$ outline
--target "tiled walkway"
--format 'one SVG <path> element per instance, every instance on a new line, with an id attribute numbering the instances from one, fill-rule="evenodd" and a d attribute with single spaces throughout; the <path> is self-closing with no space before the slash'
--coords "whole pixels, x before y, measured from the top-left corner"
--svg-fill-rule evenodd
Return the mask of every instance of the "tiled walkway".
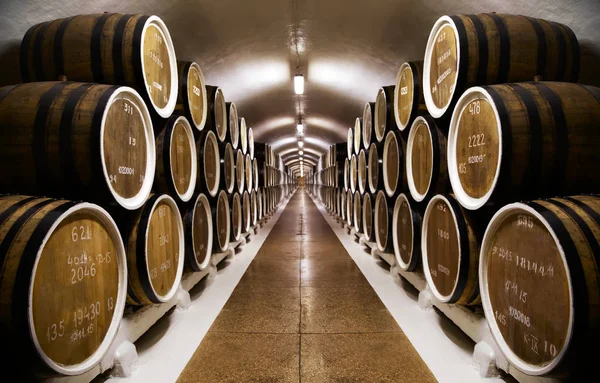
<path id="1" fill-rule="evenodd" d="M 347 253 L 308 195 L 300 188 L 289 203 L 242 279 L 179 378 L 178 382 L 316 382 L 436 382 L 434 377 Z"/>

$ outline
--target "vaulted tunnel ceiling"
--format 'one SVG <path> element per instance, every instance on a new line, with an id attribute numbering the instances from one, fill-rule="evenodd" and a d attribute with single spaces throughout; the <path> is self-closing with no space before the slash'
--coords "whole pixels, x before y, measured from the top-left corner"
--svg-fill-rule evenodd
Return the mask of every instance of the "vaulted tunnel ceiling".
<path id="1" fill-rule="evenodd" d="M 194 60 L 200 64 L 208 84 L 222 86 L 227 100 L 237 103 L 239 112 L 253 129 L 256 141 L 268 143 L 281 153 L 285 164 L 295 163 L 299 154 L 295 134 L 300 108 L 306 129 L 304 153 L 305 164 L 315 163 L 330 143 L 345 141 L 347 130 L 362 113 L 365 102 L 374 101 L 377 88 L 394 83 L 400 64 L 405 61 L 422 59 L 430 29 L 437 18 L 445 14 L 493 12 L 523 14 L 564 23 L 572 27 L 579 39 L 582 50 L 582 82 L 600 85 L 600 77 L 597 72 L 600 54 L 600 0 L 479 0 L 308 0 L 95 0 L 1 0 L 0 5 L 0 60 L 14 57 L 21 39 L 29 26 L 40 22 L 76 14 L 110 12 L 156 14 L 165 21 L 171 33 L 178 59 Z M 6 64 L 8 60 L 1 60 L 0 85 L 14 82 L 18 66 Z M 297 98 L 293 90 L 293 78 L 297 66 L 306 79 L 305 94 Z M 296 54 L 296 40 L 298 44 L 299 62 Z"/>

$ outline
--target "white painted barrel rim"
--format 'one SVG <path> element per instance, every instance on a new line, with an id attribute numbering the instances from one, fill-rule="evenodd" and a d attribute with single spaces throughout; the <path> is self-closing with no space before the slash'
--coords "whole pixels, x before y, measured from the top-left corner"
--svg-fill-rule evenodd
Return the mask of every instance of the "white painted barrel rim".
<path id="1" fill-rule="evenodd" d="M 457 287 L 459 280 L 459 275 L 461 271 L 460 267 L 457 268 L 457 275 L 455 275 L 455 283 L 450 294 L 446 296 L 442 295 L 437 289 L 430 274 L 427 252 L 428 252 L 427 246 L 428 228 L 427 224 L 435 203 L 439 200 L 444 201 L 449 208 L 449 210 L 452 214 L 453 219 L 457 236 L 457 242 L 459 247 L 458 258 L 458 265 L 460 266 L 462 255 L 462 249 L 460 247 L 461 241 L 460 232 L 458 228 L 457 219 L 454 211 L 451 207 L 449 200 L 444 195 L 438 194 L 433 197 L 428 204 L 422 219 L 421 246 L 421 250 L 424 274 L 431 291 L 436 298 L 441 302 L 448 303 L 452 297 Z"/>
<path id="2" fill-rule="evenodd" d="M 196 62 L 192 62 L 190 66 L 195 68 L 198 72 L 200 77 L 201 83 L 201 94 L 203 102 L 203 108 L 201 120 L 200 124 L 195 126 L 197 130 L 202 131 L 205 126 L 208 113 L 208 102 L 205 79 L 201 70 L 200 66 Z"/>
<path id="3" fill-rule="evenodd" d="M 353 193 L 349 193 L 346 199 L 346 220 L 348 225 L 352 225 L 352 220 L 354 215 L 353 212 L 353 197 L 354 197 Z"/>
<path id="4" fill-rule="evenodd" d="M 367 102 L 363 110 L 363 123 L 362 134 L 363 148 L 368 149 L 371 140 L 373 125 L 372 111 L 371 106 L 369 102 Z M 366 121 L 369 121 L 370 129 L 365 129 Z"/>
<path id="5" fill-rule="evenodd" d="M 236 174 L 235 166 L 236 164 L 236 158 L 234 154 L 234 150 L 231 143 L 227 143 L 225 146 L 224 154 L 229 160 L 231 162 L 230 177 L 231 182 L 230 185 L 226 185 L 226 189 L 227 193 L 232 194 L 235 188 Z M 223 168 L 226 169 L 225 165 Z"/>
<path id="6" fill-rule="evenodd" d="M 367 179 L 367 169 L 366 156 L 364 151 L 361 151 L 358 157 L 358 188 L 360 192 L 360 194 L 364 194 L 366 190 L 367 186 L 366 177 Z"/>
<path id="7" fill-rule="evenodd" d="M 385 92 L 383 88 L 379 88 L 376 98 L 375 114 L 374 119 L 374 125 L 373 129 L 374 129 L 377 142 L 381 142 L 384 138 L 386 133 L 385 133 L 387 125 L 387 97 Z M 383 124 L 384 128 L 383 127 L 383 132 L 380 132 L 380 127 L 382 124 L 379 120 L 379 106 L 382 101 L 385 106 L 386 110 L 385 116 L 386 120 Z"/>
<path id="8" fill-rule="evenodd" d="M 359 154 L 361 146 L 361 121 L 359 117 L 358 116 L 355 120 L 354 127 L 354 134 L 353 132 L 354 138 L 354 142 L 353 144 L 354 148 L 354 152 L 357 156 Z"/>
<path id="9" fill-rule="evenodd" d="M 371 208 L 367 210 L 370 210 L 373 218 L 372 204 L 370 194 L 365 194 L 363 199 L 362 214 L 362 219 L 363 233 L 367 241 L 371 241 L 371 230 L 367 230 L 367 224 L 368 220 L 366 218 L 367 209 L 365 207 L 367 204 L 367 200 L 370 207 Z M 371 220 L 371 225 L 373 225 L 372 218 Z"/>
<path id="10" fill-rule="evenodd" d="M 238 190 L 240 194 L 244 194 L 243 193 L 245 189 L 245 172 L 243 168 L 245 164 L 245 160 L 244 156 L 241 151 L 238 151 L 236 155 L 236 161 L 235 165 L 236 169 L 235 174 L 236 172 L 236 181 L 238 185 Z M 241 172 L 238 172 L 238 170 L 240 163 L 242 168 Z M 241 157 L 241 162 L 240 160 Z"/>
<path id="11" fill-rule="evenodd" d="M 116 202 L 127 210 L 135 210 L 141 207 L 146 201 L 151 191 L 155 173 L 156 163 L 156 153 L 154 133 L 151 117 L 146 105 L 137 91 L 129 87 L 118 87 L 110 97 L 103 112 L 100 134 L 100 156 L 102 164 L 102 168 L 106 184 Z M 129 198 L 125 198 L 121 196 L 115 191 L 109 179 L 104 158 L 105 154 L 104 149 L 104 131 L 108 112 L 113 103 L 124 94 L 128 95 L 128 100 L 139 112 L 142 117 L 142 121 L 144 125 L 144 129 L 146 144 L 146 169 L 143 182 L 139 192 L 134 196 Z"/>
<path id="12" fill-rule="evenodd" d="M 563 347 L 556 357 L 549 363 L 543 366 L 535 366 L 524 361 L 513 352 L 504 339 L 497 324 L 495 315 L 489 299 L 489 291 L 487 282 L 488 272 L 487 274 L 488 257 L 483 256 L 489 252 L 493 234 L 506 216 L 516 210 L 523 210 L 537 218 L 551 235 L 559 251 L 565 269 L 568 282 L 569 297 L 571 302 L 574 302 L 571 274 L 567 263 L 565 253 L 555 232 L 543 216 L 534 209 L 523 203 L 510 203 L 503 207 L 493 216 L 488 225 L 481 243 L 479 270 L 478 274 L 480 293 L 485 316 L 491 332 L 498 346 L 508 361 L 521 371 L 529 375 L 543 375 L 552 371 L 563 359 L 569 347 L 568 346 L 571 342 L 573 335 L 574 316 L 572 310 L 570 313 L 566 339 Z M 573 310 L 572 304 L 570 309 Z"/>
<path id="13" fill-rule="evenodd" d="M 231 102 L 230 107 L 230 115 L 234 113 L 234 126 L 231 126 L 229 123 L 231 121 L 231 117 L 229 118 L 228 124 L 232 147 L 236 150 L 239 144 L 239 117 L 236 104 L 233 102 Z"/>
<path id="14" fill-rule="evenodd" d="M 452 103 L 451 101 L 454 96 L 456 89 L 456 85 L 459 80 L 458 73 L 456 73 L 456 82 L 453 87 L 452 93 L 450 96 L 448 104 L 442 108 L 438 108 L 433 101 L 429 84 L 430 84 L 430 71 L 433 47 L 438 35 L 442 28 L 448 25 L 453 29 L 455 35 L 457 58 L 457 68 L 460 68 L 460 48 L 460 40 L 458 31 L 454 22 L 449 16 L 445 15 L 438 19 L 432 28 L 427 42 L 424 59 L 423 70 L 423 93 L 427 109 L 430 115 L 435 118 L 439 118 L 445 113 Z"/>
<path id="15" fill-rule="evenodd" d="M 374 216 L 374 224 L 375 240 L 377 247 L 379 251 L 385 251 L 385 246 L 381 244 L 381 241 L 379 233 L 379 220 L 377 215 L 379 211 L 379 203 L 386 203 L 386 208 L 385 210 L 387 215 L 387 205 L 386 196 L 384 191 L 380 190 L 377 195 L 375 203 Z M 388 235 L 390 234 L 388 231 Z M 389 221 L 388 224 L 389 226 Z M 386 230 L 387 232 L 387 227 Z"/>
<path id="16" fill-rule="evenodd" d="M 116 336 L 122 319 L 126 301 L 127 287 L 127 267 L 125 250 L 121 235 L 115 222 L 108 212 L 98 205 L 82 202 L 70 208 L 56 219 L 47 231 L 36 255 L 32 271 L 32 276 L 28 290 L 28 315 L 29 333 L 35 348 L 39 355 L 49 368 L 63 375 L 78 375 L 86 372 L 93 368 L 103 359 Z M 47 242 L 60 223 L 72 214 L 83 210 L 87 210 L 98 218 L 103 224 L 115 242 L 118 254 L 115 258 L 118 263 L 118 292 L 112 320 L 103 340 L 97 349 L 92 355 L 82 362 L 74 365 L 66 366 L 55 362 L 46 355 L 42 349 L 34 330 L 35 326 L 33 315 L 33 287 L 37 269 L 41 255 Z"/>
<path id="17" fill-rule="evenodd" d="M 452 188 L 459 203 L 468 210 L 475 210 L 486 204 L 492 195 L 496 187 L 500 174 L 503 152 L 502 132 L 501 121 L 496 107 L 491 96 L 484 88 L 478 87 L 471 87 L 459 99 L 453 113 L 448 132 L 447 151 L 448 172 Z M 464 111 L 464 106 L 473 100 L 478 98 L 483 98 L 489 102 L 494 112 L 497 123 L 498 139 L 498 144 L 499 148 L 497 165 L 492 185 L 489 191 L 482 198 L 474 198 L 468 195 L 461 184 L 458 172 L 458 166 L 456 158 L 456 151 L 458 130 L 458 124 Z"/>
<path id="18" fill-rule="evenodd" d="M 409 190 L 411 195 L 415 201 L 420 202 L 424 200 L 426 195 L 430 189 L 433 176 L 433 171 L 430 175 L 427 184 L 427 191 L 424 193 L 419 193 L 414 183 L 414 175 L 412 169 L 412 156 L 413 146 L 416 134 L 414 128 L 420 121 L 426 125 L 431 129 L 426 119 L 421 116 L 416 118 L 411 126 L 407 142 L 407 146 L 406 161 L 405 160 L 407 176 Z M 433 161 L 437 160 L 434 157 L 433 147 L 431 147 Z"/>
<path id="19" fill-rule="evenodd" d="M 396 80 L 396 84 L 394 92 L 394 99 L 393 106 L 396 123 L 400 131 L 404 131 L 408 124 L 401 123 L 400 112 L 398 108 L 400 93 L 399 95 L 400 87 L 401 75 L 404 70 L 408 69 L 412 75 L 412 69 L 408 63 L 404 62 L 400 67 L 397 76 Z M 413 98 L 413 105 L 415 101 L 419 102 Z M 412 110 L 412 104 L 410 109 Z"/>
<path id="20" fill-rule="evenodd" d="M 257 199 L 256 192 L 257 191 L 253 190 L 251 196 L 250 201 L 251 199 L 251 203 L 252 215 L 251 213 L 252 221 L 252 225 L 255 226 L 258 220 L 257 217 L 258 210 L 257 209 Z"/>
<path id="21" fill-rule="evenodd" d="M 215 160 L 216 167 L 215 171 L 216 175 L 215 186 L 211 189 L 208 188 L 208 185 L 206 185 L 206 189 L 207 189 L 210 196 L 213 197 L 217 196 L 219 188 L 220 182 L 220 157 L 217 139 L 215 134 L 211 131 L 209 131 L 204 142 L 204 146 L 209 144 L 214 146 L 214 151 L 216 158 L 216 162 Z M 204 175 L 208 174 L 207 173 L 206 168 L 206 162 L 202 158 Z M 204 176 L 204 182 L 206 182 L 206 176 Z M 203 151 L 206 152 L 206 150 Z"/>
<path id="22" fill-rule="evenodd" d="M 246 155 L 245 159 L 244 170 L 245 168 L 245 173 L 247 188 L 249 192 L 252 191 L 253 183 L 252 184 L 253 179 L 252 170 L 252 162 L 249 155 Z"/>
<path id="23" fill-rule="evenodd" d="M 224 203 L 226 208 L 226 238 L 225 243 L 222 247 L 219 242 L 219 246 L 222 251 L 224 251 L 228 249 L 230 241 L 231 221 L 231 211 L 228 200 L 226 191 L 221 190 L 218 197 L 217 204 Z M 218 212 L 217 214 L 217 220 L 218 218 Z M 218 221 L 217 226 L 218 228 Z M 217 208 L 218 211 L 218 205 Z"/>
<path id="24" fill-rule="evenodd" d="M 218 87 L 215 94 L 214 105 L 215 109 L 218 105 L 221 109 L 221 114 L 223 121 L 220 121 L 221 130 L 216 129 L 217 137 L 220 142 L 225 142 L 227 136 L 228 124 L 226 104 L 226 100 L 224 96 L 223 90 L 219 87 Z M 215 121 L 216 125 L 219 123 Z"/>
<path id="25" fill-rule="evenodd" d="M 244 232 L 248 232 L 251 226 L 250 206 L 250 199 L 248 191 L 244 191 L 242 202 L 242 211 L 244 222 L 243 221 L 244 228 Z"/>
<path id="26" fill-rule="evenodd" d="M 207 223 L 209 230 L 208 241 L 206 249 L 206 253 L 203 261 L 199 265 L 200 270 L 205 270 L 210 264 L 212 254 L 213 238 L 213 229 L 212 214 L 210 204 L 208 199 L 205 194 L 199 194 L 196 201 L 196 205 L 201 204 L 203 208 L 208 221 Z M 195 243 L 195 233 L 192 229 L 192 242 Z M 192 222 L 195 222 L 195 208 L 193 218 Z"/>
<path id="27" fill-rule="evenodd" d="M 354 141 L 353 134 L 353 129 L 351 128 L 349 128 L 347 135 L 347 156 L 349 160 L 352 157 Z"/>
<path id="28" fill-rule="evenodd" d="M 349 167 L 350 173 L 350 188 L 353 194 L 354 192 L 355 194 L 357 187 L 357 174 L 358 172 L 356 159 L 356 155 L 353 154 L 350 163 L 350 169 Z"/>
<path id="29" fill-rule="evenodd" d="M 403 202 L 406 202 L 410 208 L 410 205 L 408 199 L 404 193 L 400 193 L 396 199 L 394 206 L 392 221 L 392 239 L 394 252 L 396 260 L 401 269 L 406 271 L 409 267 L 409 264 L 405 263 L 402 258 L 400 254 L 400 248 L 396 234 L 397 233 L 399 214 L 399 210 Z M 411 210 L 410 218 L 411 232 L 413 240 L 413 253 L 414 251 L 414 240 L 415 236 L 414 229 L 414 224 Z"/>
<path id="30" fill-rule="evenodd" d="M 196 184 L 197 176 L 197 151 L 194 137 L 191 126 L 188 120 L 185 116 L 179 116 L 174 123 L 175 126 L 179 122 L 183 123 L 184 129 L 190 145 L 191 161 L 190 179 L 190 183 L 186 191 L 182 194 L 175 189 L 179 198 L 184 202 L 188 202 L 194 194 Z M 172 144 L 174 143 L 173 136 L 175 130 L 173 129 L 171 132 L 170 140 Z M 174 185 L 175 183 L 175 179 L 172 171 L 171 173 L 171 179 Z"/>
<path id="31" fill-rule="evenodd" d="M 247 128 L 246 124 L 245 119 L 243 116 L 240 120 L 240 125 L 239 123 L 240 129 L 240 133 L 241 147 L 243 154 L 247 153 L 248 144 L 247 139 Z"/>
<path id="32" fill-rule="evenodd" d="M 252 160 L 254 160 L 254 140 L 253 131 L 251 127 L 249 127 L 247 132 L 248 144 L 248 151 Z"/>
<path id="33" fill-rule="evenodd" d="M 354 197 L 353 204 L 353 213 L 354 227 L 356 231 L 358 231 L 362 229 L 362 200 L 359 195 L 355 195 Z"/>
<path id="34" fill-rule="evenodd" d="M 253 159 L 253 173 L 252 171 L 253 177 L 253 183 L 255 187 L 255 189 L 258 189 L 259 187 L 259 182 L 258 177 L 259 179 L 258 170 L 258 164 L 256 159 Z"/>
<path id="35" fill-rule="evenodd" d="M 368 172 L 367 176 L 369 189 L 372 194 L 376 193 L 377 191 L 377 186 L 379 185 L 373 185 L 372 175 L 371 172 L 375 171 L 374 168 L 378 170 L 378 163 L 377 165 L 377 166 L 372 166 L 371 162 L 371 158 L 374 154 L 378 157 L 378 151 L 376 146 L 373 142 L 369 147 L 369 151 L 368 162 L 369 160 Z M 377 162 L 378 162 L 378 158 L 377 158 Z M 378 177 L 380 176 L 378 173 Z"/>
<path id="36" fill-rule="evenodd" d="M 178 74 L 177 61 L 174 46 L 168 29 L 162 19 L 152 14 L 146 21 L 142 30 L 142 36 L 144 36 L 146 31 L 150 25 L 155 26 L 161 34 L 169 52 L 169 63 L 171 70 L 171 78 L 170 97 L 165 107 L 159 108 L 154 102 L 150 96 L 149 97 L 151 104 L 159 115 L 164 118 L 167 118 L 171 116 L 175 109 L 177 101 L 179 84 L 178 81 Z M 145 39 L 142 37 L 140 47 L 140 55 L 142 68 L 145 68 L 144 61 L 145 60 L 144 49 Z M 144 84 L 147 84 L 145 70 L 142 70 Z"/>
<path id="37" fill-rule="evenodd" d="M 398 183 L 398 179 L 396 179 L 396 188 L 392 189 L 389 185 L 389 182 L 387 172 L 387 164 L 388 166 L 387 155 L 388 147 L 393 143 L 395 143 L 398 154 L 400 154 L 400 148 L 396 137 L 394 133 L 390 131 L 386 136 L 383 148 L 383 180 L 384 188 L 386 193 L 389 197 L 393 196 L 396 190 L 399 186 Z M 400 160 L 398 159 L 398 173 L 399 177 L 401 173 L 400 164 Z"/>
<path id="38" fill-rule="evenodd" d="M 157 198 L 153 205 L 149 214 L 151 218 L 154 211 L 160 202 L 163 202 L 170 206 L 175 215 L 177 229 L 179 240 L 179 248 L 178 265 L 175 278 L 171 287 L 167 294 L 163 295 L 158 294 L 151 282 L 150 287 L 159 301 L 164 303 L 170 300 L 177 292 L 181 283 L 182 274 L 185 261 L 185 243 L 183 221 L 179 209 L 175 200 L 167 194 L 163 194 Z M 145 234 L 144 238 L 148 238 L 148 234 L 150 227 L 149 223 L 145 229 Z M 145 254 L 147 254 L 147 240 L 145 243 Z M 149 270 L 145 270 L 148 272 L 148 277 L 150 281 Z"/>

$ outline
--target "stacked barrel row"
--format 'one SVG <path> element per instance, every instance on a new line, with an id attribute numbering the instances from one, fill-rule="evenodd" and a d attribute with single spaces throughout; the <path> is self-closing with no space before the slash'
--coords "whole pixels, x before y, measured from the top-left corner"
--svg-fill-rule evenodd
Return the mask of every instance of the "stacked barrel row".
<path id="1" fill-rule="evenodd" d="M 344 180 L 349 184 L 340 194 L 340 205 L 357 206 L 356 199 L 362 197 L 362 223 L 354 224 L 382 252 L 394 254 L 399 267 L 408 272 L 423 272 L 434 297 L 440 302 L 477 307 L 481 305 L 495 340 L 510 363 L 526 374 L 583 377 L 595 366 L 586 355 L 598 337 L 600 324 L 600 198 L 592 194 L 600 192 L 600 88 L 577 83 L 580 56 L 577 38 L 567 25 L 529 17 L 493 14 L 441 16 L 430 33 L 424 60 L 402 63 L 395 85 L 380 88 L 374 104 L 367 104 L 363 115 L 348 132 L 348 160 Z M 361 184 L 361 163 L 365 163 L 368 182 Z M 350 224 L 348 209 L 337 211 Z M 364 116 L 371 110 L 373 119 Z"/>
<path id="2" fill-rule="evenodd" d="M 0 258 L 2 265 L 0 292 L 4 298 L 0 308 L 0 334 L 5 343 L 13 345 L 11 361 L 42 374 L 78 375 L 92 369 L 103 358 L 117 332 L 126 304 L 140 306 L 171 301 L 177 293 L 184 269 L 194 272 L 207 269 L 212 253 L 227 250 L 230 240 L 239 240 L 244 213 L 253 221 L 275 209 L 276 203 L 264 209 L 250 209 L 265 197 L 262 189 L 251 186 L 252 170 L 257 168 L 252 131 L 238 115 L 235 104 L 226 102 L 221 88 L 206 85 L 198 63 L 177 60 L 169 31 L 161 19 L 155 16 L 109 14 L 81 15 L 34 25 L 24 35 L 21 46 L 21 84 L 0 88 L 0 193 L 11 193 L 0 197 Z"/>

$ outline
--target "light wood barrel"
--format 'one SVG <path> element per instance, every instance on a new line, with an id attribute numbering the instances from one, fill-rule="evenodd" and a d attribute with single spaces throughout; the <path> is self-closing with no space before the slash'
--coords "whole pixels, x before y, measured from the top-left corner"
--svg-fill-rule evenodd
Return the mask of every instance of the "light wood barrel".
<path id="1" fill-rule="evenodd" d="M 178 115 L 185 116 L 197 130 L 201 131 L 204 127 L 206 122 L 208 111 L 208 107 L 207 94 L 203 75 L 199 66 L 196 62 L 182 61 L 178 61 L 178 72 L 179 90 L 177 98 L 177 102 L 174 113 Z"/>
<path id="2" fill-rule="evenodd" d="M 239 147 L 241 148 L 243 155 L 247 154 L 248 150 L 248 136 L 247 134 L 248 130 L 246 124 L 245 117 L 241 117 L 239 122 L 239 126 L 240 132 L 239 137 L 240 143 Z"/>
<path id="3" fill-rule="evenodd" d="M 265 214 L 264 211 L 264 196 L 263 187 L 259 187 L 257 190 L 257 205 L 258 213 L 257 215 L 259 220 L 262 220 Z"/>
<path id="4" fill-rule="evenodd" d="M 378 250 L 385 253 L 392 254 L 394 253 L 393 244 L 393 234 L 391 229 L 393 217 L 393 200 L 389 199 L 388 198 L 383 190 L 380 190 L 377 194 L 375 199 L 374 222 L 375 241 L 377 245 Z"/>
<path id="5" fill-rule="evenodd" d="M 539 75 L 544 80 L 577 82 L 580 56 L 578 40 L 571 29 L 565 25 L 524 16 L 489 13 L 490 14 L 446 16 L 439 18 L 432 28 L 426 47 L 423 72 L 424 96 L 428 111 L 435 118 L 442 117 L 446 112 L 451 113 L 455 102 L 467 88 L 478 85 L 498 84 L 532 80 Z"/>
<path id="6" fill-rule="evenodd" d="M 360 151 L 362 142 L 361 135 L 361 131 L 362 119 L 358 117 L 355 119 L 353 137 L 354 142 L 353 144 L 354 150 L 354 154 L 358 155 Z"/>
<path id="7" fill-rule="evenodd" d="M 350 162 L 348 158 L 347 157 L 344 161 L 344 190 L 347 191 L 349 190 L 350 186 Z"/>
<path id="8" fill-rule="evenodd" d="M 66 82 L 47 82 L 43 83 L 30 83 L 0 88 L 0 191 L 73 197 L 99 201 L 114 200 L 126 209 L 137 209 L 144 203 L 150 192 L 154 178 L 156 158 L 155 140 L 150 115 L 144 103 L 137 92 L 131 88 Z"/>
<path id="9" fill-rule="evenodd" d="M 184 223 L 185 237 L 185 246 L 186 262 L 193 271 L 201 271 L 207 268 L 210 264 L 213 245 L 213 219 L 209 200 L 205 194 L 200 193 L 195 195 L 193 199 L 194 203 L 189 205 L 183 219 Z"/>
<path id="10" fill-rule="evenodd" d="M 251 219 L 252 227 L 256 225 L 258 221 L 258 204 L 256 190 L 252 190 L 250 194 L 251 210 Z"/>
<path id="11" fill-rule="evenodd" d="M 155 191 L 162 193 L 168 193 L 172 196 L 184 202 L 189 201 L 194 193 L 197 180 L 197 153 L 196 146 L 192 129 L 186 117 L 175 115 L 166 120 L 164 127 L 156 138 L 156 144 L 157 162 L 154 183 L 153 187 Z"/>
<path id="12" fill-rule="evenodd" d="M 376 141 L 381 142 L 383 141 L 388 131 L 396 130 L 394 112 L 394 92 L 395 86 L 391 85 L 389 86 L 385 86 L 379 89 L 376 97 L 374 121 L 374 130 Z"/>
<path id="13" fill-rule="evenodd" d="M 507 205 L 498 211 L 489 224 L 482 242 L 481 257 L 479 272 L 483 307 L 492 333 L 503 353 L 511 364 L 529 375 L 560 375 L 577 374 L 582 378 L 595 371 L 595 355 L 589 352 L 597 343 L 600 328 L 600 274 L 598 266 L 600 254 L 600 198 L 596 196 L 574 196 Z M 571 377 L 575 382 L 588 380 Z"/>
<path id="14" fill-rule="evenodd" d="M 231 222 L 230 241 L 239 241 L 241 237 L 243 222 L 243 217 L 241 200 L 240 196 L 236 191 L 232 194 L 228 195 L 229 202 L 231 213 Z"/>
<path id="15" fill-rule="evenodd" d="M 225 141 L 227 137 L 228 125 L 228 119 L 226 103 L 222 89 L 216 86 L 206 85 L 208 104 L 208 113 L 205 127 L 214 132 L 220 143 Z"/>
<path id="16" fill-rule="evenodd" d="M 414 271 L 420 262 L 421 256 L 421 241 L 422 219 L 415 202 L 408 195 L 401 193 L 397 198 L 394 207 L 392 223 L 392 229 L 394 252 L 398 265 L 402 270 L 409 271 Z"/>
<path id="17" fill-rule="evenodd" d="M 116 225 L 108 213 L 97 205 L 44 198 L 12 195 L 0 197 L 0 256 L 3 262 L 0 283 L 0 335 L 10 344 L 15 360 L 26 360 L 27 368 L 46 374 L 79 375 L 95 367 L 105 355 L 117 332 L 125 307 L 127 270 L 124 246 Z"/>
<path id="18" fill-rule="evenodd" d="M 252 172 L 253 180 L 254 190 L 258 190 L 259 186 L 260 186 L 259 179 L 259 168 L 257 159 L 253 159 L 255 160 L 252 160 Z"/>
<path id="19" fill-rule="evenodd" d="M 442 302 L 466 305 L 480 304 L 477 271 L 479 260 L 479 241 L 474 228 L 474 223 L 468 212 L 459 205 L 455 198 L 449 195 L 436 195 L 431 199 L 423 216 L 421 239 L 421 247 L 424 273 L 430 288 L 435 297 Z"/>
<path id="20" fill-rule="evenodd" d="M 346 222 L 348 226 L 352 226 L 353 224 L 353 220 L 354 216 L 353 212 L 354 206 L 353 201 L 354 197 L 354 193 L 352 191 L 348 191 L 346 198 L 346 208 L 345 206 L 346 212 Z"/>
<path id="21" fill-rule="evenodd" d="M 199 192 L 204 193 L 211 197 L 215 197 L 218 192 L 221 180 L 220 164 L 221 160 L 217 138 L 213 131 L 205 129 L 201 132 L 196 144 L 198 152 L 198 160 L 199 172 L 196 184 L 196 191 Z"/>
<path id="22" fill-rule="evenodd" d="M 363 218 L 362 211 L 362 206 L 363 202 L 360 194 L 358 191 L 354 193 L 353 204 L 353 223 L 355 231 L 359 233 L 363 233 L 362 216 Z"/>
<path id="23" fill-rule="evenodd" d="M 363 227 L 362 232 L 365 236 L 365 241 L 372 241 L 374 238 L 374 219 L 373 202 L 370 193 L 365 193 L 363 197 L 362 216 L 362 223 Z"/>
<path id="24" fill-rule="evenodd" d="M 245 187 L 245 171 L 244 166 L 245 160 L 244 155 L 241 149 L 236 150 L 236 158 L 235 169 L 237 189 L 238 193 L 243 194 Z"/>
<path id="25" fill-rule="evenodd" d="M 166 302 L 175 295 L 179 287 L 183 270 L 185 250 L 183 222 L 175 200 L 166 194 L 153 194 L 140 210 L 135 213 L 132 219 L 122 226 L 124 235 L 127 239 L 128 288 L 127 303 L 134 305 L 143 305 Z"/>
<path id="26" fill-rule="evenodd" d="M 231 222 L 231 212 L 227 194 L 224 190 L 220 190 L 217 197 L 213 198 L 210 202 L 211 210 L 211 214 L 213 218 L 213 253 L 217 253 L 225 251 L 228 249 L 230 240 Z"/>
<path id="27" fill-rule="evenodd" d="M 363 110 L 362 123 L 362 139 L 363 147 L 366 151 L 369 149 L 372 139 L 373 128 L 374 124 L 374 117 L 375 103 L 371 103 L 367 102 Z"/>
<path id="28" fill-rule="evenodd" d="M 368 188 L 370 193 L 374 195 L 380 190 L 382 190 L 384 186 L 383 183 L 383 159 L 382 154 L 383 144 L 373 143 L 369 146 L 368 157 L 368 164 L 367 168 L 368 180 Z"/>
<path id="29" fill-rule="evenodd" d="M 229 142 L 219 144 L 220 170 L 220 182 L 219 189 L 224 190 L 229 194 L 233 193 L 235 186 L 235 180 L 236 174 L 235 163 L 236 159 L 235 157 L 234 150 Z"/>
<path id="30" fill-rule="evenodd" d="M 243 222 L 242 231 L 245 233 L 249 232 L 251 225 L 252 218 L 251 215 L 251 206 L 250 195 L 248 191 L 244 191 L 242 197 L 242 208 Z"/>
<path id="31" fill-rule="evenodd" d="M 251 127 L 247 129 L 247 138 L 248 144 L 247 142 L 248 148 L 248 153 L 251 159 L 254 160 L 254 154 L 255 156 L 254 147 L 254 140 L 253 131 Z"/>
<path id="32" fill-rule="evenodd" d="M 341 195 L 340 208 L 340 215 L 343 221 L 345 222 L 346 220 L 347 210 L 346 212 L 347 196 L 347 191 L 343 190 L 342 191 Z"/>
<path id="33" fill-rule="evenodd" d="M 353 194 L 357 189 L 358 167 L 357 160 L 357 156 L 353 154 L 350 161 L 349 172 L 350 170 L 349 178 L 350 186 L 350 190 L 351 190 Z"/>
<path id="34" fill-rule="evenodd" d="M 38 24 L 30 28 L 24 36 L 21 45 L 21 74 L 23 82 L 57 80 L 63 75 L 72 81 L 130 86 L 140 92 L 146 103 L 163 118 L 169 117 L 175 109 L 178 92 L 178 76 L 176 55 L 168 29 L 158 16 L 106 14 L 81 15 Z"/>
<path id="35" fill-rule="evenodd" d="M 388 197 L 395 197 L 401 192 L 407 189 L 407 181 L 405 168 L 406 154 L 406 144 L 399 130 L 395 130 L 387 133 L 384 143 L 383 150 L 383 183 L 385 192 Z"/>
<path id="36" fill-rule="evenodd" d="M 419 116 L 414 121 L 410 130 L 407 142 L 406 161 L 406 170 L 408 186 L 411 196 L 418 202 L 427 201 L 436 194 L 444 193 L 448 191 L 449 185 L 447 162 L 447 143 L 445 134 L 438 127 L 432 117 L 428 116 Z"/>
<path id="37" fill-rule="evenodd" d="M 227 118 L 228 123 L 227 136 L 227 141 L 231 144 L 233 149 L 237 149 L 239 145 L 240 137 L 240 131 L 239 124 L 240 120 L 238 114 L 237 108 L 235 103 L 231 102 L 226 102 Z"/>
<path id="38" fill-rule="evenodd" d="M 358 156 L 357 173 L 357 178 L 358 190 L 362 196 L 366 192 L 367 188 L 368 168 L 367 164 L 366 153 L 362 148 Z"/>
<path id="39" fill-rule="evenodd" d="M 253 169 L 252 162 L 250 154 L 246 154 L 245 157 L 244 169 L 245 171 L 245 181 L 247 189 L 250 193 L 252 191 L 254 186 L 253 183 L 253 175 L 252 171 Z"/>
<path id="40" fill-rule="evenodd" d="M 470 88 L 460 99 L 452 119 L 448 136 L 448 169 L 452 187 L 460 204 L 469 209 L 477 209 L 487 203 L 531 198 L 535 196 L 569 195 L 579 192 L 595 192 L 600 190 L 600 173 L 597 168 L 600 163 L 600 131 L 597 127 L 600 123 L 600 88 L 568 83 L 534 82 Z"/>
<path id="41" fill-rule="evenodd" d="M 425 104 L 423 93 L 423 61 L 416 61 L 414 62 L 405 62 L 400 67 L 396 82 L 394 97 L 394 112 L 396 124 L 401 131 L 403 131 L 410 127 L 417 116 L 421 116 L 427 114 L 427 108 Z"/>
<path id="42" fill-rule="evenodd" d="M 352 128 L 349 128 L 347 136 L 347 158 L 350 159 L 351 159 L 353 153 L 354 143 L 354 133 Z"/>

